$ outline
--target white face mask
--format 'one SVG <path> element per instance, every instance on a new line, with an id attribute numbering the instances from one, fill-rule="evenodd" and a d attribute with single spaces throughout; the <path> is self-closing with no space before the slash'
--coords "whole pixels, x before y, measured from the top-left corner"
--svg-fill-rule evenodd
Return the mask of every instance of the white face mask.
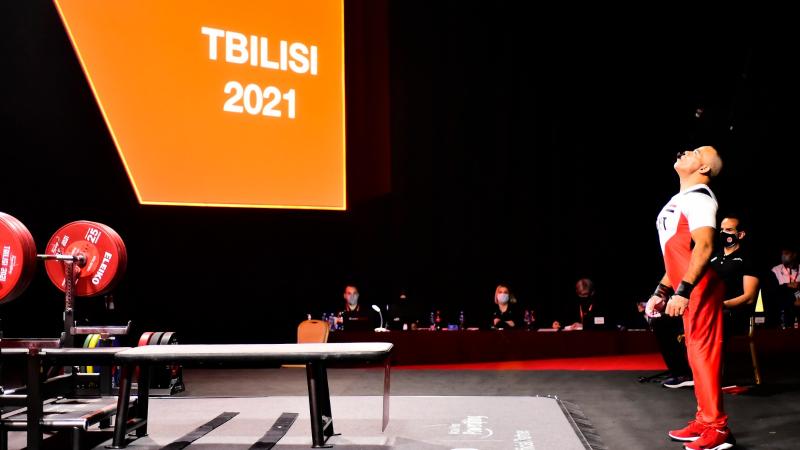
<path id="1" fill-rule="evenodd" d="M 353 306 L 357 305 L 358 301 L 359 294 L 357 293 L 353 293 L 348 300 L 349 305 Z"/>
<path id="2" fill-rule="evenodd" d="M 509 294 L 505 293 L 501 293 L 497 295 L 497 297 L 498 303 L 503 304 L 505 304 L 509 302 Z"/>

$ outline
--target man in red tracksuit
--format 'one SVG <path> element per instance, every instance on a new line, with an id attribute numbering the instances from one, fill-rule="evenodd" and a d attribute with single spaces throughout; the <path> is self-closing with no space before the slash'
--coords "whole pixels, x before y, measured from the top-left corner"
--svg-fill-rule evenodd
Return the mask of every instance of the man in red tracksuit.
<path id="1" fill-rule="evenodd" d="M 709 265 L 716 233 L 717 202 L 708 184 L 722 169 L 722 162 L 714 147 L 704 146 L 691 151 L 679 153 L 674 168 L 680 179 L 680 192 L 671 199 L 658 215 L 657 224 L 666 272 L 654 294 L 648 302 L 646 312 L 656 316 L 661 310 L 671 316 L 683 316 L 688 358 L 694 378 L 697 409 L 695 417 L 685 428 L 668 432 L 672 439 L 685 442 L 684 448 L 690 450 L 721 450 L 734 447 L 735 441 L 727 425 L 727 416 L 723 410 L 720 380 L 723 348 L 723 303 L 725 292 L 724 284 Z"/>

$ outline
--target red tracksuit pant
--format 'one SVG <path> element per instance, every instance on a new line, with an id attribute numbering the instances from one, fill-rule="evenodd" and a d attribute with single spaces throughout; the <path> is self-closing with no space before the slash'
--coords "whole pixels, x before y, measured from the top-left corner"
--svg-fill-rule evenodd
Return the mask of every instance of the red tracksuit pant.
<path id="1" fill-rule="evenodd" d="M 728 418 L 723 409 L 721 386 L 721 368 L 723 353 L 723 313 L 724 285 L 712 271 L 706 274 L 692 292 L 689 305 L 683 316 L 688 360 L 693 373 L 695 394 L 697 401 L 696 420 L 708 426 L 726 427 Z"/>

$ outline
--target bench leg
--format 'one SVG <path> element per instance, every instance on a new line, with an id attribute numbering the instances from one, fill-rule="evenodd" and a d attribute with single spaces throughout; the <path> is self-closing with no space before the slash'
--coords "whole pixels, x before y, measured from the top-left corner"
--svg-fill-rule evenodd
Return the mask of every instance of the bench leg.
<path id="1" fill-rule="evenodd" d="M 31 350 L 27 362 L 27 373 L 26 377 L 27 385 L 27 448 L 30 450 L 37 450 L 41 448 L 42 442 L 42 435 L 41 420 L 43 416 L 43 400 L 41 396 L 41 384 L 40 375 L 41 361 L 37 351 Z"/>
<path id="2" fill-rule="evenodd" d="M 383 397 L 382 420 L 382 433 L 388 425 L 389 421 L 390 383 L 390 359 L 386 358 L 384 362 L 384 384 Z"/>
<path id="3" fill-rule="evenodd" d="M 72 429 L 72 449 L 75 450 L 80 450 L 81 448 L 81 436 L 82 430 L 76 427 Z"/>
<path id="4" fill-rule="evenodd" d="M 755 332 L 755 326 L 754 317 L 750 316 L 750 321 L 748 333 L 748 341 L 750 353 L 754 375 L 755 384 L 759 386 L 762 382 L 760 370 L 755 346 L 754 334 Z"/>
<path id="5" fill-rule="evenodd" d="M 323 362 L 319 361 L 306 363 L 309 400 L 312 435 L 312 448 L 328 448 L 333 446 L 326 443 L 327 439 L 334 434 L 327 378 L 326 368 Z"/>
<path id="6" fill-rule="evenodd" d="M 112 444 L 109 448 L 118 449 L 126 448 L 125 438 L 127 429 L 128 415 L 128 411 L 130 403 L 130 398 L 132 379 L 132 366 L 124 364 L 121 368 L 118 396 L 117 408 L 114 427 L 114 432 Z"/>
<path id="7" fill-rule="evenodd" d="M 99 384 L 100 390 L 100 396 L 107 396 L 111 395 L 112 391 L 112 387 L 111 376 L 112 366 L 104 366 L 100 368 Z"/>
<path id="8" fill-rule="evenodd" d="M 137 410 L 136 417 L 142 420 L 143 424 L 136 431 L 136 436 L 139 437 L 147 436 L 147 421 L 149 406 L 149 390 L 152 368 L 150 365 L 141 365 L 140 367 L 138 384 L 137 399 Z"/>
<path id="9" fill-rule="evenodd" d="M 8 450 L 8 430 L 4 428 L 0 430 L 0 450 Z"/>

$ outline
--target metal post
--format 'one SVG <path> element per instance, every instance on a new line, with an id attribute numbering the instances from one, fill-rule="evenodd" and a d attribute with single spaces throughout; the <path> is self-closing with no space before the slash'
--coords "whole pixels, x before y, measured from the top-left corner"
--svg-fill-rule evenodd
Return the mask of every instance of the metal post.
<path id="1" fill-rule="evenodd" d="M 72 334 L 72 329 L 74 326 L 74 302 L 76 277 L 75 268 L 75 262 L 71 260 L 63 261 L 65 270 L 65 299 L 64 322 L 64 337 L 63 346 L 66 348 L 72 348 L 74 343 L 74 338 Z"/>
<path id="2" fill-rule="evenodd" d="M 307 378 L 312 435 L 312 448 L 328 448 L 333 446 L 326 444 L 326 435 L 330 436 L 326 431 L 326 424 L 331 427 L 330 433 L 332 433 L 332 419 L 330 416 L 330 403 L 328 395 L 327 382 L 325 375 L 325 370 L 322 362 L 314 361 L 306 363 Z"/>
<path id="3" fill-rule="evenodd" d="M 755 329 L 755 322 L 754 317 L 751 316 L 749 325 L 748 340 L 754 374 L 755 381 L 756 385 L 760 385 L 762 381 L 759 366 L 755 345 L 754 337 Z"/>
<path id="4" fill-rule="evenodd" d="M 120 382 L 119 383 L 117 408 L 114 428 L 114 432 L 112 444 L 109 448 L 120 449 L 125 447 L 125 438 L 127 429 L 128 413 L 130 402 L 130 398 L 132 379 L 132 365 L 124 362 L 121 366 Z"/>
<path id="5" fill-rule="evenodd" d="M 149 363 L 142 361 L 140 364 L 139 377 L 137 387 L 137 418 L 141 418 L 144 422 L 136 431 L 137 437 L 142 437 L 147 435 L 147 421 L 149 406 L 149 395 L 150 383 L 152 371 L 152 367 Z"/>
<path id="6" fill-rule="evenodd" d="M 30 348 L 27 363 L 27 375 L 26 379 L 27 387 L 27 445 L 29 450 L 37 450 L 41 448 L 42 438 L 41 420 L 43 416 L 43 400 L 41 397 L 41 382 L 40 377 L 41 359 L 38 348 Z"/>

